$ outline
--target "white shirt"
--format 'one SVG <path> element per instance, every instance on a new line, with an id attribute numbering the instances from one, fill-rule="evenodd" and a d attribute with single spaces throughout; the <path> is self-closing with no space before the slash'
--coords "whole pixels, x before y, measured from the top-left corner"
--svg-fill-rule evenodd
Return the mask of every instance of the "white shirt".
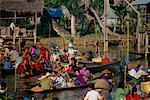
<path id="1" fill-rule="evenodd" d="M 14 30 L 15 28 L 15 24 L 12 22 L 10 25 L 11 30 Z"/>
<path id="2" fill-rule="evenodd" d="M 100 95 L 97 91 L 93 90 L 92 90 L 88 92 L 87 93 L 84 99 L 85 100 L 101 100 L 102 97 Z"/>

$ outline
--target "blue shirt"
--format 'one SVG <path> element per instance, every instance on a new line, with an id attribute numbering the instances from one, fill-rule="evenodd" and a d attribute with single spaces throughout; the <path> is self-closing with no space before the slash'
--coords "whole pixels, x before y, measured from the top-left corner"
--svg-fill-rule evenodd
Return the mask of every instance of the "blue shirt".
<path id="1" fill-rule="evenodd" d="M 11 62 L 9 61 L 4 61 L 4 69 L 8 70 L 13 68 L 13 66 Z"/>

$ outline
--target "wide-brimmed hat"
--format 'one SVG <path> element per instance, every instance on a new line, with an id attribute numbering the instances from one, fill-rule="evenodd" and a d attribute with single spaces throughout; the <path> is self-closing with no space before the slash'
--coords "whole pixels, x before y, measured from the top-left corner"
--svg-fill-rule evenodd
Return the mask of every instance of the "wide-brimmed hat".
<path id="1" fill-rule="evenodd" d="M 107 74 L 111 73 L 108 69 L 104 69 L 106 70 L 102 71 L 103 74 Z"/>
<path id="2" fill-rule="evenodd" d="M 109 89 L 110 87 L 109 83 L 107 83 L 109 82 L 104 79 L 99 79 L 97 80 L 96 81 L 94 85 L 94 88 L 97 89 Z"/>
<path id="3" fill-rule="evenodd" d="M 40 86 L 36 86 L 32 88 L 31 87 L 31 91 L 38 92 L 44 91 L 43 90 Z"/>

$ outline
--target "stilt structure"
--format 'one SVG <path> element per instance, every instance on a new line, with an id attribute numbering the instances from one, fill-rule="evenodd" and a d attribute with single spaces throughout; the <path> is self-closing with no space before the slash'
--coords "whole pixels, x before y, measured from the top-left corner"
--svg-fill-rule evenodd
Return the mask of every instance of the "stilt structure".
<path id="1" fill-rule="evenodd" d="M 106 28 L 107 28 L 107 24 L 108 10 L 108 4 L 109 0 L 104 0 L 104 28 L 105 26 L 104 31 L 104 54 L 108 56 L 108 32 Z"/>
<path id="2" fill-rule="evenodd" d="M 141 19 L 140 17 L 140 13 L 131 3 L 130 4 L 128 0 L 125 0 L 125 1 L 137 14 L 137 22 L 136 35 L 138 39 L 138 53 L 140 53 L 141 49 L 141 47 L 140 42 L 141 44 L 140 33 L 139 32 Z"/>

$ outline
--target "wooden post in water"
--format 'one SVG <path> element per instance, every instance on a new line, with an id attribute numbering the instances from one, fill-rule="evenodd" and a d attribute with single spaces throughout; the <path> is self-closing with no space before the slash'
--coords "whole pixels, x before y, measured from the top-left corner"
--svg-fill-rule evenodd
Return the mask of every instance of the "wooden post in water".
<path id="1" fill-rule="evenodd" d="M 15 63 L 15 78 L 14 89 L 14 93 L 16 93 L 17 89 L 17 76 L 16 71 L 17 65 Z"/>
<path id="2" fill-rule="evenodd" d="M 104 53 L 107 57 L 108 55 L 108 35 L 107 28 L 107 24 L 108 10 L 108 4 L 109 0 L 104 0 L 104 27 L 105 25 L 104 32 Z"/>
<path id="3" fill-rule="evenodd" d="M 13 35 L 13 48 L 17 48 L 15 46 L 15 41 L 16 35 L 15 34 L 15 30 L 14 28 Z M 16 11 L 14 11 L 14 24 L 16 24 Z"/>
<path id="4" fill-rule="evenodd" d="M 37 32 L 37 11 L 35 14 L 35 24 L 34 37 L 34 43 L 36 43 L 36 40 L 37 36 L 36 38 Z"/>
<path id="5" fill-rule="evenodd" d="M 145 59 L 146 67 L 148 67 L 148 61 L 147 57 L 148 51 L 149 41 L 148 34 L 149 33 L 145 32 Z"/>
<path id="6" fill-rule="evenodd" d="M 129 60 L 129 46 L 130 48 L 129 41 L 129 18 L 128 20 L 129 16 L 127 14 L 127 18 L 126 21 L 127 19 L 126 25 L 127 23 L 127 38 L 126 36 L 127 44 L 127 53 L 126 51 L 127 55 L 126 60 Z M 127 71 L 126 73 L 128 65 L 126 63 L 125 67 L 124 76 L 124 90 L 126 95 L 126 85 L 127 87 L 126 78 Z"/>
<path id="7" fill-rule="evenodd" d="M 141 42 L 139 30 L 140 28 L 140 23 L 141 19 L 140 16 L 140 12 L 136 10 L 138 9 L 135 9 L 135 8 L 131 3 L 130 4 L 128 0 L 125 0 L 125 1 L 137 14 L 137 22 L 136 35 L 138 38 L 138 53 L 140 53 L 140 45 L 141 47 L 140 42 Z"/>

